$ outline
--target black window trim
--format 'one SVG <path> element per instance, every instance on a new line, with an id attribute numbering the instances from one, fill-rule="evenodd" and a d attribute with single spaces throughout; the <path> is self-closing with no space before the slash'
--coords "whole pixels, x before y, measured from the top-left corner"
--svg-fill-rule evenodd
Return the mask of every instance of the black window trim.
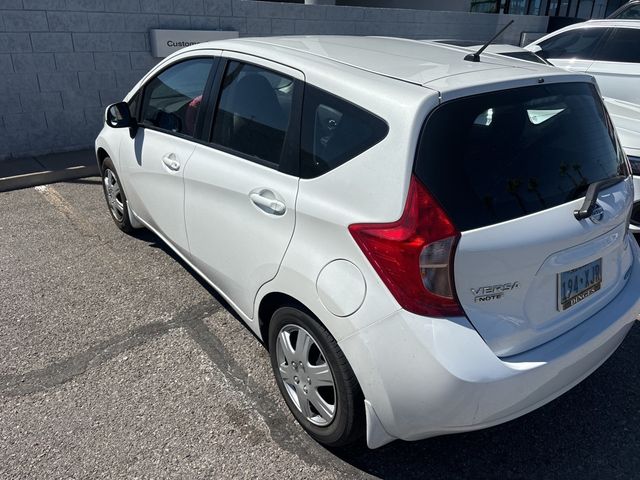
<path id="1" fill-rule="evenodd" d="M 129 105 L 137 97 L 136 111 L 130 111 L 131 115 L 136 122 L 136 123 L 139 127 L 138 121 L 140 109 L 140 100 L 141 96 L 142 88 L 138 90 L 131 96 L 131 97 L 127 103 Z"/>
<path id="2" fill-rule="evenodd" d="M 141 115 L 144 102 L 144 98 L 148 85 L 160 75 L 169 69 L 175 66 L 188 61 L 201 59 L 210 60 L 212 64 L 203 92 L 203 97 L 202 104 L 207 106 L 210 102 L 211 94 L 211 88 L 220 66 L 220 56 L 202 54 L 188 57 L 183 57 L 176 61 L 168 64 L 164 66 L 152 76 L 148 78 L 133 96 L 140 95 L 135 116 L 137 125 L 140 129 L 147 129 L 171 136 L 198 143 L 204 142 L 203 133 L 203 128 L 206 115 L 204 115 L 202 111 L 197 115 L 195 131 L 194 135 L 188 135 L 181 133 L 168 131 L 146 123 L 140 120 Z"/>
<path id="3" fill-rule="evenodd" d="M 243 59 L 236 59 L 232 57 L 221 57 L 211 92 L 210 100 L 207 105 L 206 122 L 203 128 L 203 144 L 214 149 L 277 171 L 286 174 L 298 177 L 300 169 L 300 143 L 302 112 L 302 104 L 305 82 L 279 70 Z M 294 89 L 289 123 L 285 137 L 280 165 L 236 150 L 212 141 L 213 131 L 216 114 L 222 92 L 222 84 L 229 62 L 236 62 L 266 70 L 275 74 L 293 79 Z"/>

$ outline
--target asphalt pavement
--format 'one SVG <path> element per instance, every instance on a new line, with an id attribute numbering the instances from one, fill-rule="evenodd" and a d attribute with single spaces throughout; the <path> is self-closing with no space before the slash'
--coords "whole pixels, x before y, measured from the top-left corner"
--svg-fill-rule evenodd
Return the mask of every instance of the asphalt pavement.
<path id="1" fill-rule="evenodd" d="M 121 233 L 110 220 L 97 177 L 0 193 L 0 479 L 9 478 L 324 478 L 531 478 L 640 479 L 640 324 L 635 326 L 622 346 L 597 372 L 564 396 L 527 416 L 487 430 L 414 442 L 396 442 L 372 452 L 363 446 L 332 452 L 313 442 L 291 418 L 272 378 L 267 351 L 216 295 L 154 235 L 144 230 L 131 237 Z"/>

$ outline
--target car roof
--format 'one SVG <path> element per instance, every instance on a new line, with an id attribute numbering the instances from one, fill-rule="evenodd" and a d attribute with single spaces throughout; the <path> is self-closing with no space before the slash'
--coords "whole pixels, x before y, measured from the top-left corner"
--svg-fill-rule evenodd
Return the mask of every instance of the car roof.
<path id="1" fill-rule="evenodd" d="M 512 45 L 508 44 L 491 44 L 486 47 L 485 52 L 498 54 L 503 53 L 522 52 L 527 53 L 531 53 L 530 51 L 522 47 Z M 473 42 L 466 45 L 454 45 L 468 50 L 474 52 L 485 46 L 481 43 Z M 441 43 L 447 43 L 445 42 L 438 42 Z"/>
<path id="2" fill-rule="evenodd" d="M 471 41 L 450 39 L 438 39 L 436 40 L 420 40 L 426 43 L 444 44 L 464 48 L 472 51 L 476 51 L 485 45 L 480 41 Z M 528 52 L 526 53 L 531 53 L 530 51 L 522 47 L 509 44 L 497 43 L 493 43 L 488 45 L 485 51 L 491 53 Z"/>
<path id="3" fill-rule="evenodd" d="M 502 80 L 552 73 L 558 75 L 558 70 L 541 64 L 527 63 L 507 57 L 484 52 L 479 63 L 463 60 L 470 51 L 466 48 L 402 38 L 378 37 L 319 35 L 321 36 L 295 36 L 244 38 L 209 42 L 190 47 L 184 50 L 208 48 L 236 51 L 251 54 L 278 61 L 289 66 L 303 70 L 311 64 L 310 60 L 321 59 L 353 67 L 376 74 L 423 86 L 441 79 L 470 73 L 481 84 L 489 71 Z"/>

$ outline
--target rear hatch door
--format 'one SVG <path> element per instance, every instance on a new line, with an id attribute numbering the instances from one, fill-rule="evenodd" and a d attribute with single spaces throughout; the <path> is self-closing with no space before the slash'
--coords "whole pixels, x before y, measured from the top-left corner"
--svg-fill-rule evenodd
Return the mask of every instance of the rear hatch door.
<path id="1" fill-rule="evenodd" d="M 458 298 L 469 319 L 493 351 L 500 356 L 514 355 L 553 339 L 587 319 L 611 301 L 625 285 L 632 259 L 627 230 L 633 195 L 633 187 L 626 159 L 620 148 L 609 118 L 594 86 L 584 81 L 530 86 L 460 98 L 443 104 L 427 120 L 419 147 L 415 168 L 416 174 L 440 203 L 461 233 L 454 260 L 454 282 Z M 595 208 L 587 218 L 577 219 L 574 212 L 582 207 L 589 184 L 622 175 L 622 180 L 598 192 Z"/>

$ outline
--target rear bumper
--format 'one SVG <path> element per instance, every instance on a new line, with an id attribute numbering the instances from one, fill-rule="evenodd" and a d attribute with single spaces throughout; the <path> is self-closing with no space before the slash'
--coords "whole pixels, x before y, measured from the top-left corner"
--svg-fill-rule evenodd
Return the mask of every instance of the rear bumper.
<path id="1" fill-rule="evenodd" d="M 368 441 L 370 447 L 375 448 L 395 439 L 414 440 L 445 434 L 480 429 L 511 420 L 545 404 L 573 387 L 600 366 L 619 347 L 640 312 L 640 249 L 633 240 L 634 260 L 627 285 L 607 307 L 565 334 L 541 346 L 510 358 L 499 358 L 491 351 L 466 318 L 440 319 L 421 317 L 401 310 L 341 341 L 340 346 L 349 360 L 359 380 L 367 401 Z"/>

